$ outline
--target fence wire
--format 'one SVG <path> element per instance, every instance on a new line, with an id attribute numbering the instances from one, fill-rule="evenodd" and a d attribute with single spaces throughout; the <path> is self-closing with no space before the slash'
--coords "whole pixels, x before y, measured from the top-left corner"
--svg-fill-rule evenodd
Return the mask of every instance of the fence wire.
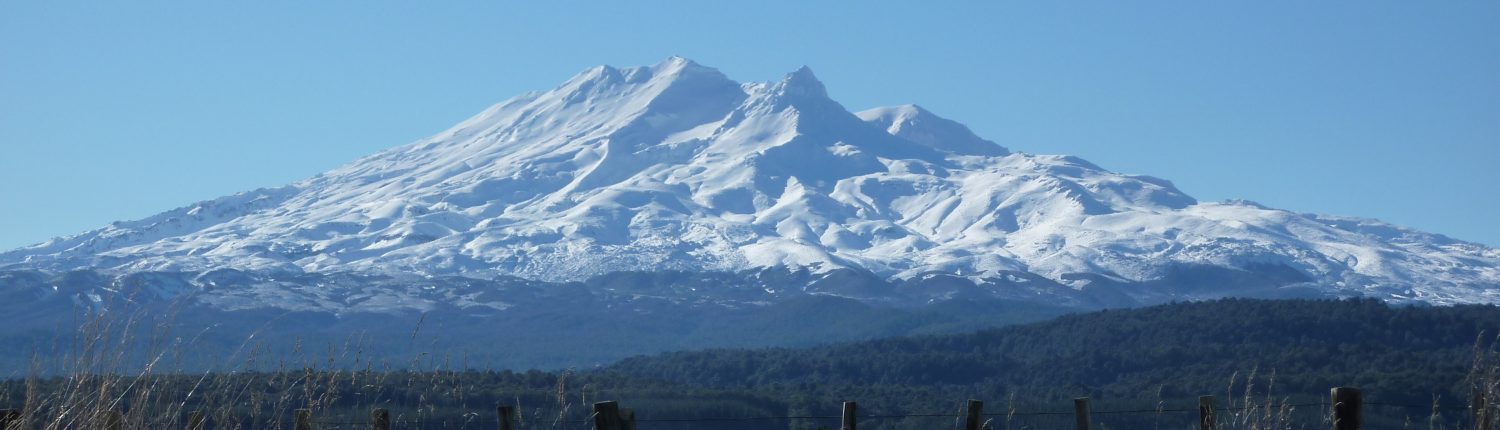
<path id="1" fill-rule="evenodd" d="M 649 411 L 636 411 L 636 428 L 643 430 L 757 430 L 776 429 L 799 430 L 836 429 L 841 427 L 842 415 L 809 414 L 697 416 L 651 415 Z M 1228 404 L 1214 408 L 1215 419 L 1221 429 L 1325 429 L 1330 427 L 1331 404 L 1326 401 L 1267 401 L 1255 404 L 1236 403 L 1230 398 Z M 1419 429 L 1440 430 L 1473 428 L 1474 412 L 1470 406 L 1457 404 L 1384 402 L 1362 401 L 1362 414 L 1366 429 Z M 1094 429 L 1197 429 L 1201 411 L 1195 406 L 1159 403 L 1154 407 L 1140 407 L 1140 402 L 1125 405 L 1100 402 L 1088 415 Z M 985 428 L 995 430 L 1073 429 L 1077 419 L 1074 410 L 1050 409 L 1035 405 L 1018 407 L 1000 402 L 998 410 L 988 409 L 980 415 Z M 968 415 L 959 408 L 943 411 L 884 413 L 877 407 L 870 413 L 857 415 L 858 426 L 863 429 L 915 430 L 920 429 L 963 429 Z M 482 410 L 450 410 L 409 415 L 392 410 L 389 421 L 391 429 L 497 429 L 500 422 L 493 408 Z M 592 429 L 594 422 L 587 409 L 582 407 L 565 410 L 538 408 L 517 411 L 516 429 Z M 373 429 L 370 415 L 345 412 L 310 418 L 312 428 L 322 430 Z M 145 423 L 150 428 L 177 427 L 172 417 L 159 417 Z M 269 417 L 284 428 L 292 428 L 295 419 L 291 417 Z M 211 417 L 207 428 L 233 428 L 233 424 L 212 422 L 218 417 Z M 267 428 L 267 417 L 261 416 L 254 427 Z"/>
<path id="2" fill-rule="evenodd" d="M 1222 429 L 1250 428 L 1265 429 L 1327 429 L 1331 424 L 1329 402 L 1272 402 L 1268 404 L 1234 405 L 1214 408 L 1215 420 Z M 842 423 L 842 415 L 788 415 L 767 416 L 713 416 L 695 417 L 639 416 L 634 420 L 639 430 L 754 430 L 777 429 L 800 430 L 839 429 Z M 1457 429 L 1471 426 L 1471 409 L 1468 405 L 1416 404 L 1378 402 L 1363 402 L 1365 429 Z M 1090 411 L 1089 420 L 1094 429 L 1197 429 L 1201 412 L 1198 407 L 1163 406 L 1153 408 L 1107 408 Z M 994 430 L 1074 429 L 1077 418 L 1074 410 L 1003 410 L 982 413 L 982 428 Z M 858 427 L 863 429 L 902 430 L 963 429 L 968 414 L 952 411 L 939 412 L 886 414 L 882 413 L 857 415 Z M 391 429 L 496 429 L 499 423 L 495 418 L 470 417 L 462 419 L 391 419 Z M 516 429 L 592 429 L 594 422 L 590 416 L 558 419 L 559 411 L 537 411 L 517 423 Z M 349 417 L 310 420 L 314 427 L 321 430 L 372 429 L 370 421 Z"/>

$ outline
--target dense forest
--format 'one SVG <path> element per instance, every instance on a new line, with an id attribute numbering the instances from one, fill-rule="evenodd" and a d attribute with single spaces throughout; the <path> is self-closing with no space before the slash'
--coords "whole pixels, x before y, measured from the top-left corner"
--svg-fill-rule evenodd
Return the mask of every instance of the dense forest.
<path id="1" fill-rule="evenodd" d="M 1493 306 L 1395 307 L 1373 300 L 1288 301 L 1231 299 L 1069 315 L 1043 322 L 989 329 L 969 334 L 903 337 L 806 348 L 718 349 L 635 357 L 607 366 L 567 371 L 501 371 L 462 369 L 435 353 L 400 369 L 366 366 L 354 370 L 318 359 L 282 366 L 277 370 L 208 375 L 152 376 L 149 382 L 136 378 L 68 377 L 8 381 L 0 389 L 0 408 L 21 406 L 29 398 L 48 398 L 53 407 L 68 403 L 66 396 L 97 396 L 99 392 L 119 392 L 120 407 L 170 411 L 140 416 L 168 416 L 195 408 L 215 411 L 223 422 L 252 420 L 259 427 L 279 427 L 294 408 L 314 408 L 320 418 L 360 420 L 374 407 L 390 408 L 396 415 L 492 428 L 495 404 L 518 405 L 531 422 L 564 427 L 587 416 L 589 403 L 608 398 L 639 411 L 642 418 L 807 416 L 813 418 L 770 425 L 776 428 L 814 428 L 828 424 L 816 418 L 837 414 L 841 400 L 858 400 L 865 415 L 957 413 L 963 399 L 983 399 L 996 411 L 1067 411 L 1072 397 L 1092 397 L 1098 410 L 1170 410 L 1195 405 L 1197 395 L 1210 394 L 1232 402 L 1290 405 L 1324 401 L 1331 386 L 1352 386 L 1364 389 L 1371 414 L 1390 423 L 1427 419 L 1434 405 L 1444 410 L 1465 406 L 1477 378 L 1495 382 L 1495 366 L 1490 341 L 1500 329 L 1500 309 Z M 1143 427 L 1164 414 L 1155 417 L 1111 416 L 1116 428 Z M 768 422 L 694 427 L 690 422 L 648 428 L 767 428 Z M 1316 423 L 1321 409 L 1303 406 L 1302 418 Z M 932 428 L 930 424 L 876 425 L 881 428 Z M 1172 419 L 1189 423 L 1192 417 L 1180 414 Z M 130 393 L 151 386 L 155 393 Z"/>
<path id="2" fill-rule="evenodd" d="M 1228 299 L 1064 316 L 1050 321 L 990 329 L 971 334 L 903 337 L 803 349 L 728 349 L 672 353 L 627 359 L 608 368 L 608 372 L 710 388 L 774 391 L 788 387 L 810 387 L 818 395 L 836 395 L 879 387 L 925 388 L 995 399 L 1017 391 L 1033 398 L 1060 399 L 1086 395 L 1107 398 L 1131 398 L 1145 396 L 1184 397 L 1223 391 L 1232 375 L 1255 371 L 1276 377 L 1279 391 L 1320 395 L 1335 385 L 1361 386 L 1392 401 L 1431 402 L 1433 394 L 1465 399 L 1469 390 L 1461 385 L 1473 362 L 1477 342 L 1486 342 L 1500 330 L 1500 309 L 1492 306 L 1392 307 L 1375 300 L 1303 301 Z"/>

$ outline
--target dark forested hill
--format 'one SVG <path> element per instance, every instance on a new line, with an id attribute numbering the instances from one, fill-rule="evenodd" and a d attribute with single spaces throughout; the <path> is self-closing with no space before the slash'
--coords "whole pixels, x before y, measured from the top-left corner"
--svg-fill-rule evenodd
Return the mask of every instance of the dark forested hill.
<path id="1" fill-rule="evenodd" d="M 1489 345 L 1500 330 L 1500 308 L 1492 306 L 1394 307 L 1372 300 L 1281 301 L 1232 299 L 1070 315 L 1043 322 L 997 328 L 967 334 L 902 337 L 808 348 L 722 349 L 634 357 L 609 366 L 565 372 L 464 370 L 442 354 L 413 360 L 414 370 L 356 360 L 353 366 L 315 357 L 241 372 L 151 376 L 146 378 L 74 376 L 26 380 L 0 380 L 0 408 L 42 392 L 43 408 L 71 407 L 68 399 L 108 399 L 91 393 L 115 392 L 131 400 L 130 416 L 172 419 L 183 408 L 206 408 L 224 420 L 258 423 L 286 419 L 294 408 L 313 407 L 324 421 L 360 420 L 375 406 L 424 420 L 471 423 L 494 416 L 494 405 L 517 405 L 527 421 L 560 425 L 587 419 L 591 402 L 608 399 L 637 410 L 658 429 L 711 429 L 825 428 L 844 400 L 855 400 L 873 428 L 908 429 L 947 428 L 965 399 L 982 399 L 1007 422 L 1002 428 L 1059 428 L 1071 424 L 1071 397 L 1090 396 L 1104 428 L 1184 428 L 1194 422 L 1198 394 L 1216 394 L 1232 412 L 1253 403 L 1286 412 L 1283 428 L 1320 428 L 1329 387 L 1350 385 L 1365 390 L 1369 428 L 1394 428 L 1414 422 L 1462 425 L 1474 375 L 1488 381 L 1492 398 L 1500 398 L 1495 354 Z M 819 306 L 805 306 L 799 310 L 810 313 L 787 321 L 819 321 L 832 326 L 863 323 Z M 1041 412 L 1014 424 L 1006 411 Z M 951 308 L 952 312 L 1002 312 L 977 306 Z M 152 399 L 164 399 L 175 407 L 158 408 Z M 1434 405 L 1444 405 L 1442 416 L 1430 416 Z M 783 419 L 737 421 L 735 417 Z"/>
<path id="2" fill-rule="evenodd" d="M 608 368 L 609 372 L 707 388 L 753 391 L 812 399 L 857 398 L 913 406 L 920 399 L 939 398 L 948 404 L 962 396 L 1000 400 L 1013 394 L 1043 402 L 1084 395 L 1102 399 L 1184 399 L 1201 394 L 1223 394 L 1237 374 L 1241 380 L 1254 371 L 1263 387 L 1274 376 L 1274 392 L 1280 396 L 1326 396 L 1329 386 L 1363 387 L 1372 399 L 1430 405 L 1436 396 L 1459 402 L 1468 391 L 1464 381 L 1474 361 L 1476 340 L 1490 340 L 1500 328 L 1500 309 L 1493 306 L 1393 307 L 1374 300 L 1318 301 L 1279 301 L 1234 299 L 1072 315 L 1045 322 L 993 329 L 970 334 L 894 338 L 805 349 L 729 349 L 673 353 L 628 359 Z"/>

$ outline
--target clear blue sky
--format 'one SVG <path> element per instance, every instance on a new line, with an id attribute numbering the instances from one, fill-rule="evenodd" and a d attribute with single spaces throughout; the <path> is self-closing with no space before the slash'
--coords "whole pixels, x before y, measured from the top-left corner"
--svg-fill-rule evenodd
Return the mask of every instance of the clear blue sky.
<path id="1" fill-rule="evenodd" d="M 1075 154 L 1112 170 L 1166 177 L 1200 200 L 1242 198 L 1296 211 L 1372 217 L 1494 246 L 1500 241 L 1500 1 L 981 2 L 935 6 L 928 2 L 599 2 L 24 2 L 0 0 L 0 247 L 6 249 L 243 190 L 289 183 L 371 153 L 440 131 L 485 107 L 525 91 L 550 88 L 590 65 L 648 65 L 677 53 L 743 80 L 772 80 L 802 65 L 811 65 L 836 98 L 852 109 L 914 102 L 969 125 L 980 134 L 1021 152 Z"/>

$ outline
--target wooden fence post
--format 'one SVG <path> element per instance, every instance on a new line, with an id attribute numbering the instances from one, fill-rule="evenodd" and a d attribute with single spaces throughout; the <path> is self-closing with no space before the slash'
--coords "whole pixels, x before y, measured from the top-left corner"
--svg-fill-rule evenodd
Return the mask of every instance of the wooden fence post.
<path id="1" fill-rule="evenodd" d="M 390 430 L 391 426 L 390 415 L 388 410 L 384 408 L 377 408 L 371 411 L 371 425 L 374 430 Z"/>
<path id="2" fill-rule="evenodd" d="M 614 401 L 596 402 L 593 407 L 595 426 L 595 430 L 623 430 L 619 413 L 618 403 Z"/>
<path id="3" fill-rule="evenodd" d="M 123 414 L 118 411 L 105 411 L 103 418 L 104 422 L 102 428 L 106 430 L 121 430 L 123 427 Z"/>
<path id="4" fill-rule="evenodd" d="M 1089 430 L 1091 425 L 1089 398 L 1085 397 L 1074 399 L 1075 408 L 1076 426 L 1077 430 Z"/>
<path id="5" fill-rule="evenodd" d="M 965 430 L 980 430 L 983 422 L 983 402 L 979 400 L 974 400 L 972 399 L 968 401 L 967 416 L 967 420 L 965 426 Z"/>
<path id="6" fill-rule="evenodd" d="M 206 421 L 204 412 L 200 410 L 195 410 L 188 413 L 186 426 L 188 430 L 204 430 Z"/>
<path id="7" fill-rule="evenodd" d="M 4 409 L 0 411 L 0 430 L 12 430 L 12 428 L 19 429 L 21 428 L 21 411 L 13 409 Z"/>
<path id="8" fill-rule="evenodd" d="M 1214 396 L 1209 395 L 1199 396 L 1200 430 L 1216 430 L 1217 426 L 1216 415 L 1215 400 Z"/>
<path id="9" fill-rule="evenodd" d="M 842 406 L 842 421 L 841 430 L 857 430 L 857 403 L 853 401 L 845 401 Z"/>
<path id="10" fill-rule="evenodd" d="M 294 430 L 312 430 L 311 417 L 311 413 L 310 409 L 296 409 L 294 412 Z"/>
<path id="11" fill-rule="evenodd" d="M 624 430 L 636 430 L 635 417 L 635 413 L 633 409 L 626 408 L 620 410 L 621 428 Z"/>
<path id="12" fill-rule="evenodd" d="M 1331 390 L 1333 430 L 1360 430 L 1362 422 L 1362 394 L 1358 389 L 1347 387 L 1338 387 Z"/>
<path id="13" fill-rule="evenodd" d="M 1493 415 L 1489 411 L 1487 396 L 1485 390 L 1480 389 L 1476 389 L 1471 400 L 1471 411 L 1473 415 L 1476 430 L 1488 430 L 1493 429 Z"/>
<path id="14" fill-rule="evenodd" d="M 498 430 L 515 430 L 515 409 L 511 406 L 497 406 L 497 412 L 499 423 Z"/>

